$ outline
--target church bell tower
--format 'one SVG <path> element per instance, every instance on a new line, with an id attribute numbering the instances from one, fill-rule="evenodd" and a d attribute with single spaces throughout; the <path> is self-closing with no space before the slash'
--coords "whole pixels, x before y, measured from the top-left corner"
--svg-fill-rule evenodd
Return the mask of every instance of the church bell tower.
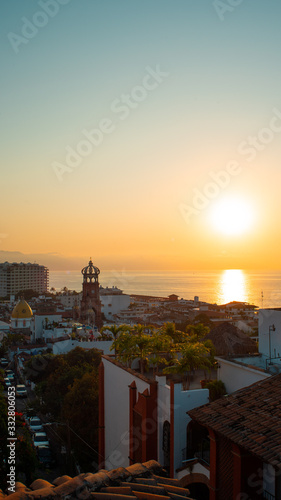
<path id="1" fill-rule="evenodd" d="M 99 284 L 98 277 L 101 271 L 94 265 L 90 257 L 89 264 L 81 270 L 83 277 L 83 284 L 81 305 L 80 316 L 80 321 L 85 324 L 89 324 L 95 326 L 99 329 L 102 327 L 102 321 L 101 304 L 99 292 Z"/>

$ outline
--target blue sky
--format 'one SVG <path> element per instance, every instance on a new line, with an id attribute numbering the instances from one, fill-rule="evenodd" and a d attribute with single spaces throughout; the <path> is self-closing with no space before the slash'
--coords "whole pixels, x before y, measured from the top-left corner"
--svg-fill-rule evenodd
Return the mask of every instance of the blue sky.
<path id="1" fill-rule="evenodd" d="M 53 17 L 45 13 L 46 26 L 32 28 L 36 33 L 19 46 L 16 54 L 11 42 L 11 33 L 22 37 L 27 22 L 33 24 L 46 1 L 14 0 L 3 4 L 0 23 L 1 39 L 1 92 L 2 182 L 4 188 L 1 203 L 2 212 L 8 213 L 1 223 L 0 232 L 6 236 L 1 241 L 1 250 L 31 253 L 57 252 L 69 256 L 83 256 L 95 252 L 110 267 L 112 237 L 120 263 L 130 257 L 133 267 L 134 255 L 143 255 L 143 267 L 151 267 L 159 260 L 161 266 L 172 268 L 176 259 L 185 268 L 184 256 L 188 250 L 195 266 L 203 265 L 204 256 L 198 257 L 198 248 L 208 244 L 215 264 L 217 252 L 226 252 L 231 262 L 231 248 L 237 247 L 236 258 L 241 250 L 237 242 L 220 241 L 218 247 L 214 247 L 215 234 L 205 232 L 205 213 L 200 215 L 187 227 L 178 210 L 180 203 L 191 203 L 193 188 L 203 189 L 210 171 L 223 168 L 228 161 L 237 158 L 237 144 L 269 123 L 274 106 L 281 109 L 280 94 L 280 23 L 281 5 L 279 0 L 244 0 L 224 13 L 224 20 L 219 17 L 213 0 L 72 0 L 61 6 L 58 0 L 51 2 L 57 12 Z M 235 190 L 262 207 L 262 226 L 251 244 L 258 244 L 260 236 L 274 238 L 273 232 L 269 233 L 267 221 L 280 206 L 271 200 L 278 195 L 280 140 L 277 136 L 252 166 L 234 179 L 228 190 Z M 83 130 L 96 128 L 102 119 L 111 119 L 114 129 L 75 170 L 63 175 L 63 182 L 59 182 L 52 166 L 54 161 L 65 163 L 66 147 L 76 148 L 83 137 Z M 141 84 L 149 68 L 158 67 L 169 75 L 122 121 L 112 110 L 112 102 Z M 263 252 L 260 256 L 261 264 L 267 255 Z M 18 224 L 19 214 L 26 224 Z M 203 231 L 205 235 L 204 242 L 199 236 Z M 268 182 L 273 175 L 276 182 Z"/>

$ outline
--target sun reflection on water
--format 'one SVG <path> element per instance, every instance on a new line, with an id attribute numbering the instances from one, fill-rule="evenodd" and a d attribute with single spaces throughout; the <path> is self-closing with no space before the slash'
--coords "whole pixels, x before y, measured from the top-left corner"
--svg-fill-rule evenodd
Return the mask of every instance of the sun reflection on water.
<path id="1" fill-rule="evenodd" d="M 245 280 L 245 276 L 242 270 L 232 269 L 228 269 L 230 270 L 225 270 L 221 276 L 220 283 L 219 299 L 219 303 L 225 304 L 232 301 L 236 301 L 247 302 L 247 293 Z"/>

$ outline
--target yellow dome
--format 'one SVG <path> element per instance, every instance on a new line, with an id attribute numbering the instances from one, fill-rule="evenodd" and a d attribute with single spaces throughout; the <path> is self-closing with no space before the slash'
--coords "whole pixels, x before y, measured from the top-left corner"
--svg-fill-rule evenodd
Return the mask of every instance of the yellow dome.
<path id="1" fill-rule="evenodd" d="M 24 299 L 21 299 L 16 305 L 13 310 L 12 313 L 11 317 L 17 319 L 24 319 L 31 318 L 33 317 L 33 313 L 32 310 L 28 304 Z"/>

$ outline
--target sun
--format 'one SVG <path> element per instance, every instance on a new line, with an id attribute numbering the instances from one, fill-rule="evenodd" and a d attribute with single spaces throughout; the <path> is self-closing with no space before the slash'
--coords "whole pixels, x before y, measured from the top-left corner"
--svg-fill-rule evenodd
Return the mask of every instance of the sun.
<path id="1" fill-rule="evenodd" d="M 226 236 L 239 236 L 244 234 L 251 230 L 254 222 L 254 216 L 253 209 L 250 203 L 247 201 L 238 197 L 224 197 L 213 204 L 210 211 L 209 220 L 214 229 Z"/>

